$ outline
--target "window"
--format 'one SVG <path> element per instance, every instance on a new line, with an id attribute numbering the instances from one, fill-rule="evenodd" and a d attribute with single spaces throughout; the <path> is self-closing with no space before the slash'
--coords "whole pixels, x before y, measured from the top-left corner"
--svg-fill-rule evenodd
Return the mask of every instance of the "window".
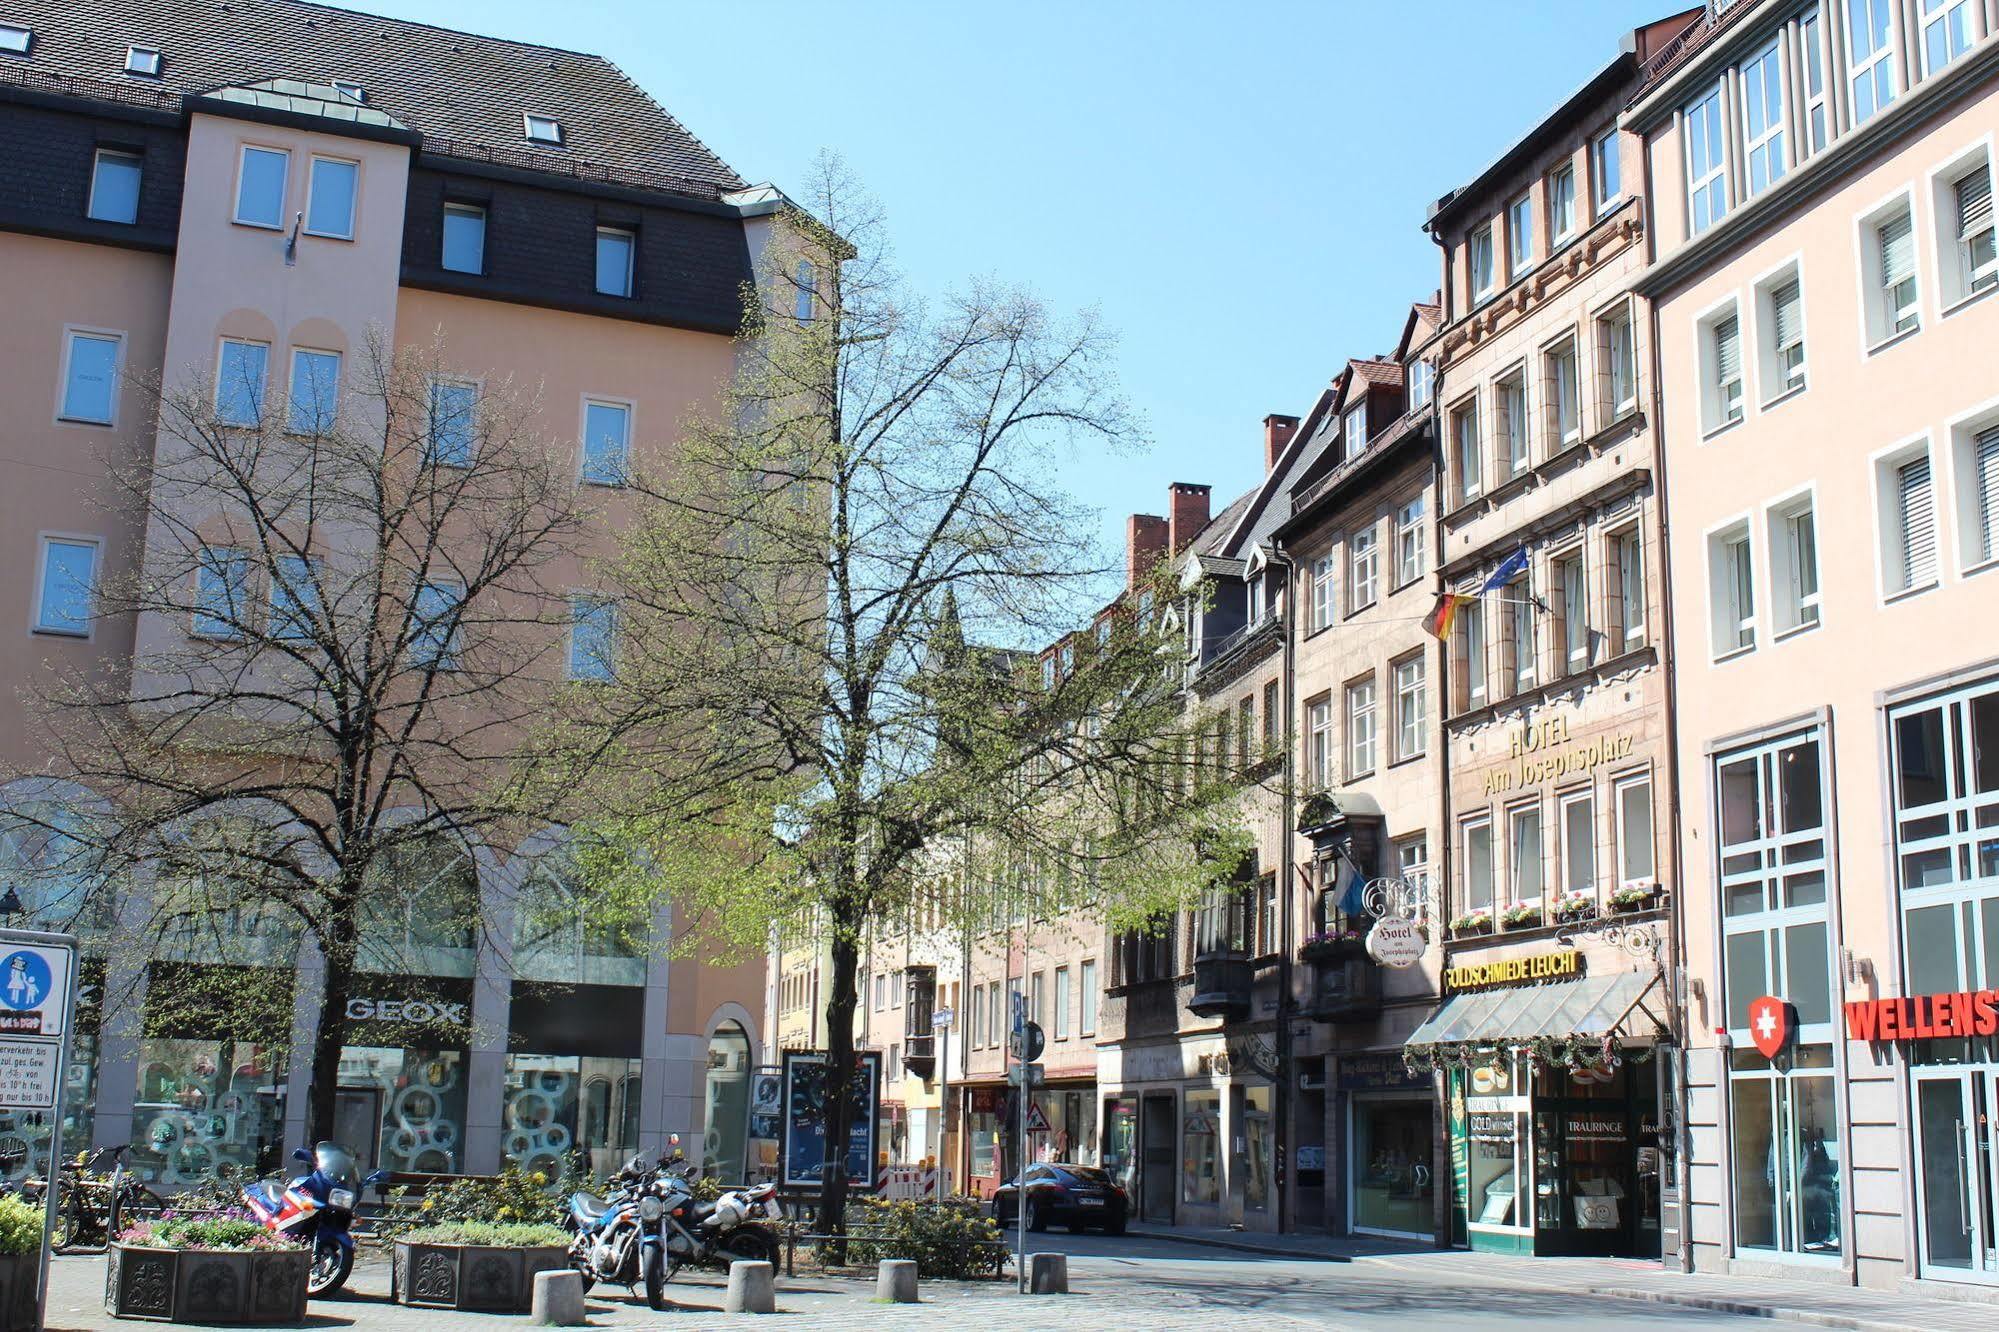
<path id="1" fill-rule="evenodd" d="M 582 479 L 595 484 L 620 485 L 626 477 L 631 410 L 629 405 L 590 400 L 585 406 Z"/>
<path id="2" fill-rule="evenodd" d="M 427 441 L 431 461 L 437 465 L 463 468 L 472 466 L 476 454 L 478 417 L 478 386 L 472 383 L 440 380 L 432 383 L 431 392 L 429 437 Z"/>
<path id="3" fill-rule="evenodd" d="M 1875 246 L 1874 255 L 1878 266 L 1879 300 L 1876 325 L 1872 331 L 1876 342 L 1915 330 L 1920 324 L 1919 296 L 1916 269 L 1914 236 L 1910 214 L 1906 204 L 1874 227 Z"/>
<path id="4" fill-rule="evenodd" d="M 1044 689 L 1052 689 L 1057 681 L 1057 665 L 1055 656 L 1051 655 L 1042 659 L 1042 682 Z"/>
<path id="5" fill-rule="evenodd" d="M 1999 285 L 1999 248 L 1995 248 L 1992 178 L 1989 162 L 1981 162 L 1978 166 L 1955 181 L 1950 192 L 1956 223 L 1955 234 L 1959 287 L 1958 298 Z"/>
<path id="6" fill-rule="evenodd" d="M 1762 349 L 1764 360 L 1762 375 L 1766 403 L 1802 389 L 1806 382 L 1806 359 L 1801 285 L 1794 266 L 1758 289 L 1759 313 L 1767 333 Z"/>
<path id="7" fill-rule="evenodd" d="M 1629 304 L 1620 303 L 1597 319 L 1597 359 L 1599 383 L 1599 416 L 1606 424 L 1620 419 L 1637 408 L 1637 362 L 1634 324 Z"/>
<path id="8" fill-rule="evenodd" d="M 1698 235 L 1720 220 L 1727 210 L 1724 137 L 1719 84 L 1685 111 L 1686 155 L 1690 234 Z"/>
<path id="9" fill-rule="evenodd" d="M 1432 397 L 1434 388 L 1434 370 L 1428 362 L 1419 358 L 1406 363 L 1405 375 L 1408 407 L 1412 411 L 1429 403 Z"/>
<path id="10" fill-rule="evenodd" d="M 1264 753 L 1272 757 L 1282 751 L 1284 740 L 1282 729 L 1283 721 L 1278 682 L 1273 680 L 1266 683 L 1263 690 L 1263 721 L 1262 736 Z"/>
<path id="11" fill-rule="evenodd" d="M 361 84 L 349 80 L 334 79 L 332 83 L 337 92 L 355 102 L 365 104 L 367 100 L 365 89 Z"/>
<path id="12" fill-rule="evenodd" d="M 269 348 L 266 344 L 225 339 L 220 346 L 215 404 L 218 419 L 223 425 L 250 428 L 258 426 L 262 420 Z"/>
<path id="13" fill-rule="evenodd" d="M 412 608 L 409 636 L 413 659 L 418 665 L 443 670 L 456 669 L 459 652 L 458 631 L 465 593 L 462 584 L 444 581 L 427 581 L 419 587 Z"/>
<path id="14" fill-rule="evenodd" d="M 797 266 L 795 282 L 795 318 L 800 322 L 809 322 L 814 319 L 816 310 L 816 276 L 814 264 L 802 260 Z"/>
<path id="15" fill-rule="evenodd" d="M 1353 457 L 1364 449 L 1367 437 L 1366 416 L 1366 405 L 1364 401 L 1345 412 L 1342 422 L 1342 444 L 1345 457 Z"/>
<path id="16" fill-rule="evenodd" d="M 1397 587 L 1406 586 L 1420 578 L 1424 571 L 1424 555 L 1423 528 L 1424 506 L 1420 496 L 1403 504 L 1396 512 L 1395 525 Z"/>
<path id="17" fill-rule="evenodd" d="M 113 423 L 116 404 L 119 361 L 122 339 L 116 335 L 69 332 L 66 341 L 63 392 L 60 415 L 66 421 L 108 425 Z"/>
<path id="18" fill-rule="evenodd" d="M 1595 811 L 1593 793 L 1586 789 L 1580 792 L 1563 795 L 1560 802 L 1562 834 L 1562 888 L 1564 895 L 1583 893 L 1595 896 L 1597 884 L 1595 846 Z"/>
<path id="19" fill-rule="evenodd" d="M 1599 217 L 1621 196 L 1621 189 L 1618 131 L 1613 127 L 1594 140 L 1591 146 L 1591 158 L 1595 211 Z"/>
<path id="20" fill-rule="evenodd" d="M 1535 604 L 1530 577 L 1525 575 L 1503 586 L 1503 605 L 1502 669 L 1509 696 L 1517 696 L 1532 690 L 1538 682 L 1538 646 L 1535 615 L 1538 608 Z"/>
<path id="21" fill-rule="evenodd" d="M 275 560 L 270 590 L 270 637 L 277 642 L 299 643 L 312 641 L 322 613 L 321 570 L 318 562 L 307 557 L 284 555 Z"/>
<path id="22" fill-rule="evenodd" d="M 1582 553 L 1578 552 L 1554 561 L 1553 571 L 1559 603 L 1560 622 L 1556 629 L 1562 656 L 1564 673 L 1573 674 L 1587 669 L 1590 659 L 1591 637 L 1586 569 Z"/>
<path id="23" fill-rule="evenodd" d="M 1079 1035 L 1088 1037 L 1095 1034 L 1097 1027 L 1098 997 L 1097 976 L 1097 962 L 1093 959 L 1084 959 L 1079 966 L 1080 1012 Z"/>
<path id="24" fill-rule="evenodd" d="M 1973 39 L 1972 0 L 1921 0 L 1924 74 L 1934 74 L 1967 51 Z"/>
<path id="25" fill-rule="evenodd" d="M 298 349 L 293 349 L 287 427 L 294 433 L 314 435 L 324 434 L 331 430 L 336 419 L 341 360 L 340 353 Z"/>
<path id="26" fill-rule="evenodd" d="M 334 238 L 351 239 L 353 235 L 358 184 L 358 162 L 313 156 L 310 163 L 308 204 L 305 229 L 308 234 Z"/>
<path id="27" fill-rule="evenodd" d="M 1488 225 L 1472 235 L 1469 242 L 1468 259 L 1471 290 L 1474 304 L 1482 303 L 1493 291 L 1493 245 L 1492 226 Z"/>
<path id="28" fill-rule="evenodd" d="M 1516 279 L 1529 265 L 1533 253 L 1532 234 L 1532 194 L 1523 194 L 1506 207 L 1506 220 L 1508 247 L 1508 280 Z"/>
<path id="29" fill-rule="evenodd" d="M 1495 886 L 1490 817 L 1467 821 L 1462 827 L 1465 894 L 1462 904 L 1465 913 L 1482 910 L 1491 911 L 1495 905 L 1494 891 Z"/>
<path id="30" fill-rule="evenodd" d="M 1367 775 L 1376 769 L 1376 707 L 1375 684 L 1371 677 L 1347 686 L 1348 775 L 1350 779 Z"/>
<path id="31" fill-rule="evenodd" d="M 1649 775 L 1618 782 L 1614 789 L 1619 886 L 1650 885 L 1656 882 L 1655 855 L 1653 833 L 1651 781 Z"/>
<path id="32" fill-rule="evenodd" d="M 1888 593 L 1892 595 L 1933 586 L 1938 578 L 1936 517 L 1930 459 L 1926 450 L 1882 464 L 1891 491 L 1886 517 L 1884 566 Z"/>
<path id="33" fill-rule="evenodd" d="M 1459 692 L 1467 711 L 1485 706 L 1487 699 L 1486 631 L 1482 602 L 1476 599 L 1458 607 L 1457 619 L 1460 626 L 1457 659 L 1461 672 Z"/>
<path id="34" fill-rule="evenodd" d="M 1778 44 L 1775 40 L 1745 63 L 1739 71 L 1743 106 L 1744 136 L 1747 151 L 1746 194 L 1752 199 L 1782 178 L 1786 170 L 1784 134 L 1785 119 Z"/>
<path id="35" fill-rule="evenodd" d="M 0 53 L 27 55 L 30 51 L 32 40 L 32 29 L 20 25 L 0 23 Z"/>
<path id="36" fill-rule="evenodd" d="M 243 636 L 250 570 L 250 562 L 245 552 L 221 547 L 203 547 L 197 559 L 193 634 L 204 638 L 231 639 Z"/>
<path id="37" fill-rule="evenodd" d="M 1550 175 L 1548 184 L 1551 236 L 1557 243 L 1564 241 L 1574 233 L 1576 224 L 1576 185 L 1574 167 L 1565 164 Z"/>
<path id="38" fill-rule="evenodd" d="M 1256 884 L 1256 911 L 1251 951 L 1260 956 L 1278 953 L 1282 945 L 1279 936 L 1279 923 L 1277 881 L 1275 873 L 1261 875 Z"/>
<path id="39" fill-rule="evenodd" d="M 1957 443 L 1959 484 L 1960 528 L 1964 545 L 1960 562 L 1967 568 L 1981 566 L 1999 558 L 1999 424 L 1988 423 L 1971 431 L 1960 432 Z"/>
<path id="40" fill-rule="evenodd" d="M 271 229 L 282 229 L 289 159 L 289 154 L 282 150 L 245 146 L 242 150 L 234 221 L 241 224 Z"/>
<path id="41" fill-rule="evenodd" d="M 1427 715 L 1424 658 L 1419 654 L 1394 664 L 1394 676 L 1396 720 L 1396 760 L 1405 760 L 1422 755 L 1427 745 Z"/>
<path id="42" fill-rule="evenodd" d="M 1053 973 L 1053 1039 L 1060 1040 L 1069 1038 L 1071 971 L 1067 966 L 1056 968 Z"/>
<path id="43" fill-rule="evenodd" d="M 524 112 L 524 137 L 531 142 L 554 145 L 560 145 L 563 141 L 563 132 L 560 122 L 556 118 Z"/>
<path id="44" fill-rule="evenodd" d="M 1892 24 L 1893 0 L 1845 0 L 1847 24 L 1849 86 L 1853 125 L 1857 128 L 1893 101 L 1897 90 L 1893 59 Z"/>
<path id="45" fill-rule="evenodd" d="M 39 632 L 87 638 L 93 613 L 98 542 L 86 540 L 48 537 L 41 540 L 41 555 L 34 629 Z"/>
<path id="46" fill-rule="evenodd" d="M 1542 813 L 1539 803 L 1514 807 L 1509 810 L 1510 899 L 1511 905 L 1539 905 L 1543 895 Z"/>
<path id="47" fill-rule="evenodd" d="M 1373 604 L 1377 595 L 1378 559 L 1378 534 L 1374 524 L 1355 529 L 1348 537 L 1349 563 L 1349 612 L 1361 610 Z"/>
<path id="48" fill-rule="evenodd" d="M 1312 560 L 1311 571 L 1310 627 L 1314 632 L 1329 627 L 1335 620 L 1336 559 L 1329 553 Z"/>
<path id="49" fill-rule="evenodd" d="M 1331 785 L 1330 757 L 1331 733 L 1331 702 L 1328 697 L 1322 696 L 1307 705 L 1308 729 L 1308 769 L 1310 782 L 1317 788 L 1325 788 Z"/>
<path id="50" fill-rule="evenodd" d="M 1769 524 L 1769 537 L 1772 560 L 1772 591 L 1777 633 L 1782 633 L 1820 623 L 1819 576 L 1816 549 L 1815 515 L 1812 498 L 1807 496 L 1772 507 Z"/>
<path id="51" fill-rule="evenodd" d="M 471 274 L 482 274 L 487 216 L 485 208 L 466 204 L 446 204 L 443 211 L 441 265 L 446 270 Z"/>
<path id="52" fill-rule="evenodd" d="M 1635 525 L 1607 538 L 1605 550 L 1610 565 L 1606 572 L 1610 622 L 1607 635 L 1611 652 L 1629 652 L 1642 647 L 1646 641 L 1646 605 L 1641 528 Z"/>
<path id="53" fill-rule="evenodd" d="M 95 156 L 87 216 L 95 220 L 125 224 L 136 224 L 142 181 L 142 159 L 139 154 L 111 149 L 99 149 Z"/>
<path id="54" fill-rule="evenodd" d="M 1826 90 L 1825 59 L 1821 15 L 1817 7 L 1812 7 L 1800 16 L 1800 40 L 1809 141 L 1800 157 L 1820 152 L 1826 146 L 1829 124 Z"/>
<path id="55" fill-rule="evenodd" d="M 1555 443 L 1551 453 L 1579 442 L 1582 437 L 1579 375 L 1575 340 L 1570 336 L 1544 354 L 1543 377 L 1546 396 L 1549 436 Z"/>
<path id="56" fill-rule="evenodd" d="M 131 44 L 128 49 L 123 71 L 137 76 L 156 78 L 160 77 L 162 70 L 162 55 L 156 48 Z"/>
<path id="57" fill-rule="evenodd" d="M 1452 429 L 1460 502 L 1475 498 L 1482 492 L 1482 452 L 1476 399 L 1469 399 L 1452 413 Z"/>
<path id="58" fill-rule="evenodd" d="M 596 233 L 596 289 L 598 293 L 619 297 L 630 297 L 633 293 L 633 263 L 636 241 L 635 234 L 628 230 L 599 227 Z"/>
<path id="59" fill-rule="evenodd" d="M 1702 323 L 1703 399 L 1704 429 L 1711 432 L 1742 421 L 1744 412 L 1742 364 L 1739 321 L 1733 304 Z"/>
<path id="60" fill-rule="evenodd" d="M 1723 657 L 1754 647 L 1756 642 L 1756 608 L 1754 588 L 1754 569 L 1750 538 L 1745 522 L 1709 537 L 1709 566 L 1714 656 Z"/>
<path id="61" fill-rule="evenodd" d="M 617 615 L 614 603 L 601 598 L 579 596 L 572 599 L 572 618 L 569 649 L 568 675 L 571 680 L 607 681 L 614 678 Z"/>
<path id="62" fill-rule="evenodd" d="M 1509 475 L 1517 475 L 1527 470 L 1530 459 L 1526 378 L 1524 369 L 1516 369 L 1513 373 L 1497 382 L 1494 391 L 1495 416 L 1500 437 L 1499 442 Z"/>
<path id="63" fill-rule="evenodd" d="M 1423 885 L 1428 883 L 1428 866 L 1427 837 L 1419 835 L 1397 843 L 1395 849 L 1397 873 L 1404 882 L 1411 885 Z"/>

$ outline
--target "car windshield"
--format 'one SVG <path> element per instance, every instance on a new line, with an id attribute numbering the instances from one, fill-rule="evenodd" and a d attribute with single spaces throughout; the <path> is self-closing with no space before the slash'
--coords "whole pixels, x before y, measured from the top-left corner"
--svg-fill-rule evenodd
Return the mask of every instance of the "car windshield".
<path id="1" fill-rule="evenodd" d="M 1107 1186 L 1111 1183 L 1109 1176 L 1099 1168 L 1086 1166 L 1065 1166 L 1061 1168 L 1069 1175 L 1082 1182 L 1094 1185 Z"/>

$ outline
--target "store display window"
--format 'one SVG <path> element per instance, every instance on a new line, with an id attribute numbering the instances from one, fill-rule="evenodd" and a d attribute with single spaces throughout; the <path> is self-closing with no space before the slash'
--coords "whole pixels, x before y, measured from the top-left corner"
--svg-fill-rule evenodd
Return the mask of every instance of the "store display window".
<path id="1" fill-rule="evenodd" d="M 1209 1090 L 1189 1090 L 1183 1097 L 1182 1142 L 1182 1202 L 1190 1204 L 1217 1204 L 1220 1199 L 1220 1135 L 1221 1093 Z"/>
<path id="2" fill-rule="evenodd" d="M 561 1173 L 570 1153 L 581 1150 L 585 1169 L 600 1176 L 624 1164 L 638 1150 L 637 1115 L 640 1091 L 640 1060 L 634 1059 L 523 1053 L 507 1057 L 502 1114 L 502 1152 L 505 1160 L 526 1172 L 540 1172 L 552 1179 Z"/>

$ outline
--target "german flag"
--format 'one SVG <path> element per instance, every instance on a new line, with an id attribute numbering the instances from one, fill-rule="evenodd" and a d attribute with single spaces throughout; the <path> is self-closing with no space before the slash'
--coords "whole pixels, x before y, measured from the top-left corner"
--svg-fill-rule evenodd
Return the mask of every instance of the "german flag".
<path id="1" fill-rule="evenodd" d="M 1472 596 L 1445 592 L 1439 595 L 1432 611 L 1425 621 L 1425 629 L 1440 641 L 1447 640 L 1459 609 L 1463 605 L 1476 599 Z"/>

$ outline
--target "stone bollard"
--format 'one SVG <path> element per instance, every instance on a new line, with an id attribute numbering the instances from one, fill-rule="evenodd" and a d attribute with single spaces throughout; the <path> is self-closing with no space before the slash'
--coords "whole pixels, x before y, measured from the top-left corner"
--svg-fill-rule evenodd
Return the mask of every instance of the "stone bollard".
<path id="1" fill-rule="evenodd" d="M 918 1303 L 918 1268 L 914 1260 L 881 1260 L 878 1267 L 877 1300 L 882 1302 L 901 1303 Z"/>
<path id="2" fill-rule="evenodd" d="M 1069 1294 L 1066 1262 L 1066 1255 L 1059 1253 L 1033 1253 L 1028 1255 L 1028 1292 L 1034 1294 Z"/>
<path id="3" fill-rule="evenodd" d="M 570 1269 L 539 1271 L 533 1278 L 530 1324 L 536 1326 L 580 1326 L 586 1323 L 586 1305 L 581 1273 Z"/>
<path id="4" fill-rule="evenodd" d="M 773 1265 L 769 1262 L 736 1260 L 731 1262 L 724 1308 L 725 1313 L 769 1314 L 775 1312 L 774 1277 Z"/>

